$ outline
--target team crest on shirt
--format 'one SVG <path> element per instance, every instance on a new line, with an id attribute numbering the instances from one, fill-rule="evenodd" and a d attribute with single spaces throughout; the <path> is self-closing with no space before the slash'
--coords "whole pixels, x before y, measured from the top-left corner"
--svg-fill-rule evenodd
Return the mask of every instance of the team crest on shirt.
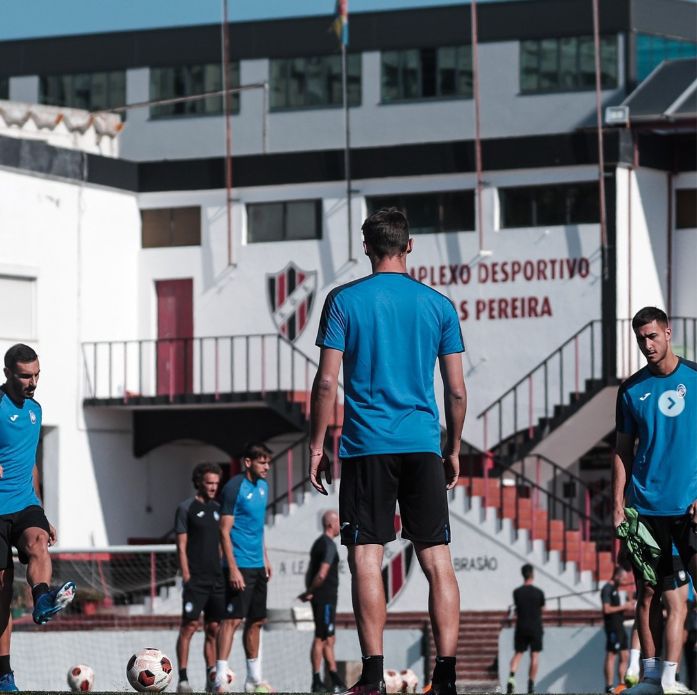
<path id="1" fill-rule="evenodd" d="M 401 515 L 395 513 L 394 524 L 397 538 L 389 543 L 385 547 L 383 566 L 381 572 L 388 607 L 398 596 L 406 585 L 411 567 L 413 563 L 414 549 L 410 541 L 402 538 L 401 533 Z"/>
<path id="2" fill-rule="evenodd" d="M 686 394 L 687 390 L 685 385 L 681 383 L 675 389 L 678 395 L 682 398 L 684 398 Z"/>
<path id="3" fill-rule="evenodd" d="M 213 512 L 213 516 L 215 520 L 215 521 L 219 521 L 220 517 L 219 513 L 216 511 Z"/>
<path id="4" fill-rule="evenodd" d="M 32 424 L 36 424 L 37 420 L 35 413 L 31 410 L 29 410 L 29 417 Z"/>
<path id="5" fill-rule="evenodd" d="M 316 294 L 317 282 L 317 272 L 302 270 L 291 260 L 280 272 L 266 274 L 267 295 L 270 311 L 274 322 L 280 334 L 292 342 L 300 336 L 308 323 Z"/>

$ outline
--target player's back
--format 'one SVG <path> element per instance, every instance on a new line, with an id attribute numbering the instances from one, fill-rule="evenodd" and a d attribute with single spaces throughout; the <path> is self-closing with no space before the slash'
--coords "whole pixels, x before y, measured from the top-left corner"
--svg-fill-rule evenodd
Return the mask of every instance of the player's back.
<path id="1" fill-rule="evenodd" d="M 452 302 L 438 292 L 414 280 L 407 273 L 377 273 L 335 289 L 327 298 L 320 325 L 317 342 L 318 346 L 342 350 L 345 397 L 345 414 L 341 451 L 343 457 L 371 454 L 428 451 L 439 453 L 440 424 L 433 386 L 434 367 L 437 356 L 464 350 L 459 324 Z"/>

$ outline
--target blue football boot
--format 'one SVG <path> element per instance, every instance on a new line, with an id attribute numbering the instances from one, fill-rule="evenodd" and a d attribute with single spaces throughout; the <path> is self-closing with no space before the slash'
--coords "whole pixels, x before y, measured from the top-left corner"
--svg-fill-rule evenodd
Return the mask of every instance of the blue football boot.
<path id="1" fill-rule="evenodd" d="M 54 615 L 65 608 L 74 598 L 76 594 L 76 584 L 72 581 L 68 581 L 61 585 L 38 597 L 32 615 L 34 622 L 40 625 L 47 623 Z"/>

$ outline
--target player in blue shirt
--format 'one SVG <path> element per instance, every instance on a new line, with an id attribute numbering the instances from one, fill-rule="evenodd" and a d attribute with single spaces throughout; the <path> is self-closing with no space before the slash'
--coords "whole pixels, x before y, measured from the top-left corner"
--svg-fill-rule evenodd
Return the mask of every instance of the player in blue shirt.
<path id="1" fill-rule="evenodd" d="M 27 565 L 26 575 L 34 600 L 33 620 L 38 624 L 44 624 L 73 600 L 76 591 L 74 582 L 70 581 L 50 590 L 52 567 L 48 547 L 56 541 L 56 531 L 47 520 L 40 502 L 36 456 L 42 421 L 41 406 L 33 399 L 40 372 L 38 356 L 31 347 L 17 343 L 7 351 L 4 358 L 4 373 L 7 381 L 0 388 L 0 691 L 8 692 L 18 691 L 10 665 L 11 619 L 10 609 L 14 574 L 12 552 L 12 545 L 17 548 L 20 562 Z"/>
<path id="2" fill-rule="evenodd" d="M 247 673 L 244 691 L 253 692 L 262 685 L 261 664 L 259 657 L 260 631 L 266 620 L 267 583 L 271 576 L 271 568 L 264 542 L 264 532 L 266 509 L 268 502 L 268 485 L 266 481 L 270 466 L 271 452 L 262 442 L 247 445 L 242 458 L 243 472 L 230 479 L 222 490 L 220 533 L 224 567 L 227 580 L 226 595 L 226 612 L 218 633 L 216 675 L 216 692 L 227 692 L 223 678 L 236 630 L 244 618 L 243 643 L 246 655 Z"/>
<path id="3" fill-rule="evenodd" d="M 630 695 L 656 695 L 692 692 L 674 678 L 682 647 L 682 627 L 687 607 L 674 579 L 672 548 L 673 543 L 693 580 L 697 577 L 697 375 L 697 365 L 674 355 L 671 345 L 671 331 L 666 314 L 656 307 L 644 307 L 633 317 L 632 326 L 640 349 L 648 364 L 624 382 L 617 394 L 616 452 L 613 462 L 613 518 L 615 528 L 625 520 L 624 505 L 635 507 L 661 549 L 657 586 L 652 586 L 638 578 L 637 624 L 643 657 L 644 677 L 640 683 L 626 691 Z M 657 655 L 660 651 L 659 621 L 649 619 L 652 603 L 660 599 L 661 593 L 668 612 L 665 633 L 665 659 L 662 664 Z"/>
<path id="4" fill-rule="evenodd" d="M 321 473 L 330 481 L 330 471 L 323 447 L 336 396 L 340 365 L 343 361 L 344 419 L 340 448 L 342 475 L 340 490 L 341 541 L 348 549 L 355 614 L 363 656 L 363 670 L 359 681 L 347 692 L 353 695 L 372 695 L 383 691 L 383 634 L 386 617 L 385 595 L 381 575 L 384 544 L 395 538 L 394 513 L 399 500 L 404 538 L 411 540 L 430 587 L 429 610 L 438 654 L 432 680 L 433 695 L 455 695 L 455 658 L 459 626 L 459 591 L 449 551 L 450 534 L 447 491 L 456 484 L 459 474 L 459 449 L 466 407 L 466 394 L 461 359 L 464 349 L 458 317 L 452 303 L 443 295 L 411 278 L 406 271 L 406 258 L 412 249 L 406 216 L 394 207 L 373 213 L 363 224 L 364 249 L 372 265 L 373 274 L 334 289 L 325 300 L 316 343 L 321 348 L 320 363 L 313 385 L 311 407 L 310 480 L 316 489 L 326 495 Z M 447 438 L 443 452 L 440 441 L 440 420 L 434 392 L 434 368 L 438 361 L 444 386 Z"/>

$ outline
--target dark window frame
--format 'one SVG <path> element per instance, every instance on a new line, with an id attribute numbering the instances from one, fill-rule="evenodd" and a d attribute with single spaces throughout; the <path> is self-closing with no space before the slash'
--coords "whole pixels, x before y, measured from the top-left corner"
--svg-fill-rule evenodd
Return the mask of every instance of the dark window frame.
<path id="1" fill-rule="evenodd" d="M 305 198 L 303 199 L 298 199 L 275 201 L 267 201 L 251 203 L 246 203 L 247 227 L 246 244 L 255 244 L 304 241 L 317 241 L 323 239 L 322 198 Z M 254 239 L 252 229 L 253 225 L 252 221 L 253 217 L 252 213 L 255 208 L 261 208 L 265 206 L 275 206 L 281 204 L 283 219 L 281 225 L 282 234 L 279 238 L 271 239 Z M 300 237 L 289 236 L 288 231 L 288 207 L 298 203 L 312 203 L 314 206 L 314 216 L 315 232 L 314 236 Z"/>
<path id="2" fill-rule="evenodd" d="M 222 63 L 202 63 L 185 65 L 151 67 L 149 77 L 149 94 L 151 100 L 174 98 L 223 89 Z M 149 106 L 149 120 L 155 120 L 219 116 L 224 113 L 223 95 L 192 101 Z M 168 73 L 175 83 L 202 81 L 200 86 L 192 85 L 193 94 L 186 94 L 187 89 L 177 90 L 176 86 L 170 93 L 166 84 Z M 240 87 L 240 60 L 230 61 L 230 87 Z M 235 115 L 240 113 L 240 92 L 232 92 L 231 113 Z M 213 84 L 209 89 L 205 85 L 206 78 L 205 71 L 212 68 L 218 71 L 218 75 L 212 78 Z M 193 75 L 194 71 L 203 71 L 201 76 Z"/>
<path id="3" fill-rule="evenodd" d="M 598 224 L 600 219 L 598 185 L 597 181 L 582 181 L 554 184 L 540 184 L 521 186 L 506 186 L 498 189 L 501 229 L 515 229 L 539 227 L 562 226 L 585 224 Z M 555 206 L 558 211 L 563 210 L 563 220 L 552 218 Z M 518 220 L 511 220 L 512 215 L 519 216 Z M 520 216 L 527 216 L 526 220 L 521 221 Z M 580 211 L 581 215 L 574 215 Z"/>
<path id="4" fill-rule="evenodd" d="M 380 60 L 380 103 L 384 105 L 403 103 L 430 101 L 471 99 L 473 95 L 472 76 L 472 56 L 470 43 L 457 46 L 445 46 L 381 51 Z M 446 51 L 456 51 L 453 82 L 455 86 L 451 91 L 445 92 L 443 88 L 443 71 L 448 68 L 444 64 Z M 418 55 L 417 73 L 418 77 L 417 94 L 408 94 L 406 73 L 409 68 L 408 61 Z M 387 83 L 388 58 L 396 58 L 397 83 L 395 87 L 388 87 Z M 397 96 L 390 96 L 388 92 L 396 89 Z M 464 90 L 458 89 L 464 80 L 466 86 Z M 458 64 L 458 59 L 463 60 L 462 64 Z M 432 74 L 426 75 L 430 70 Z"/>
<path id="5" fill-rule="evenodd" d="M 83 109 L 89 111 L 105 111 L 126 105 L 126 70 L 116 70 L 39 75 L 39 103 L 61 107 Z M 100 104 L 95 103 L 95 95 L 97 91 L 98 81 L 104 77 L 106 81 L 106 86 L 104 103 Z M 78 95 L 81 90 L 79 82 L 88 85 L 89 98 L 84 99 Z"/>
<path id="6" fill-rule="evenodd" d="M 343 107 L 341 57 L 338 53 L 318 56 L 299 56 L 291 58 L 273 58 L 269 60 L 269 112 L 277 112 L 339 108 Z M 304 69 L 298 70 L 298 75 L 308 75 L 311 61 L 320 61 L 322 82 L 324 82 L 324 94 L 330 94 L 329 100 L 316 103 L 309 103 L 308 79 L 304 77 L 302 90 L 291 90 L 292 78 L 291 72 L 294 62 L 298 67 L 304 65 Z M 347 87 L 349 108 L 360 107 L 362 102 L 362 53 L 348 53 L 347 58 Z M 338 100 L 331 97 L 333 84 L 338 78 Z M 302 103 L 291 103 L 293 99 L 297 99 L 302 95 Z M 278 89 L 279 81 L 283 89 Z"/>
<path id="7" fill-rule="evenodd" d="M 675 190 L 675 229 L 692 229 L 697 228 L 697 189 L 693 188 L 683 188 Z"/>
<path id="8" fill-rule="evenodd" d="M 583 48 L 589 45 L 593 46 L 593 57 L 594 53 L 593 37 L 586 35 L 567 37 L 554 37 L 524 40 L 519 41 L 519 94 L 524 95 L 533 95 L 567 93 L 591 91 L 595 89 L 595 76 L 594 57 L 591 72 L 582 70 L 583 58 Z M 617 34 L 601 36 L 601 81 L 603 90 L 616 89 L 619 85 L 619 74 L 620 60 Z M 555 43 L 554 71 L 549 73 L 556 75 L 556 84 L 539 85 L 544 75 L 542 66 L 545 58 L 550 59 L 550 54 L 543 54 L 543 45 Z M 573 67 L 571 71 L 564 71 L 563 47 L 572 41 L 576 41 Z M 531 55 L 536 53 L 536 66 L 526 65 L 526 55 Z M 529 70 L 531 75 L 535 75 L 538 85 L 533 87 L 525 70 Z M 573 76 L 574 84 L 563 84 L 565 74 Z M 604 52 L 611 57 L 614 63 L 608 64 L 603 62 Z M 588 77 L 584 83 L 584 76 Z"/>
<path id="9" fill-rule="evenodd" d="M 9 77 L 5 76 L 0 76 L 0 99 L 9 100 Z"/>
<path id="10" fill-rule="evenodd" d="M 366 196 L 366 203 L 369 214 L 386 207 L 396 207 L 405 213 L 410 222 L 410 235 L 420 236 L 434 234 L 471 233 L 475 231 L 475 193 L 473 189 L 449 190 L 376 195 L 372 196 Z M 417 226 L 416 223 L 412 224 L 412 219 L 416 220 L 420 216 L 409 213 L 409 202 L 417 203 L 420 197 L 423 205 L 429 198 L 434 198 L 435 207 L 437 214 L 434 225 L 427 231 L 425 226 Z M 465 196 L 470 199 L 463 203 L 464 217 L 471 217 L 471 226 L 466 223 L 463 229 L 460 225 L 454 226 L 447 223 L 446 201 L 457 196 Z"/>
<path id="11" fill-rule="evenodd" d="M 141 209 L 141 248 L 175 248 L 201 246 L 202 211 L 201 206 L 180 206 L 176 207 L 154 208 Z M 185 228 L 186 222 L 191 222 L 194 216 L 196 220 L 193 229 Z M 167 235 L 169 239 L 162 239 Z"/>

